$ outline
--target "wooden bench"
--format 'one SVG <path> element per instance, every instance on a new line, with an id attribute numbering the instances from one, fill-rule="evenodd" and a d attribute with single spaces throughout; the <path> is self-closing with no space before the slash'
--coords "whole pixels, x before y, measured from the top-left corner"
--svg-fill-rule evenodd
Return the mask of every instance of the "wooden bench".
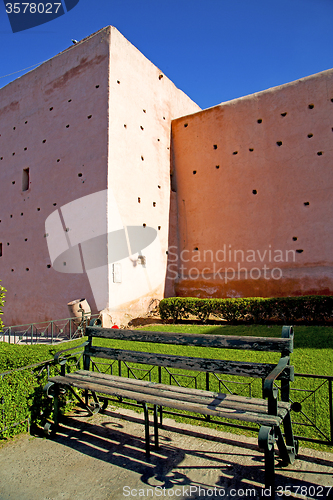
<path id="1" fill-rule="evenodd" d="M 293 381 L 294 370 L 290 363 L 290 355 L 293 350 L 293 328 L 289 326 L 282 327 L 282 338 L 273 338 L 200 334 L 190 334 L 112 329 L 90 326 L 85 328 L 88 339 L 84 344 L 83 359 L 84 369 L 71 373 L 66 373 L 66 362 L 78 348 L 67 349 L 56 354 L 55 358 L 61 365 L 61 375 L 51 377 L 44 389 L 50 397 L 54 398 L 54 422 L 44 426 L 47 433 L 56 433 L 59 421 L 59 395 L 68 389 L 91 414 L 106 408 L 108 401 L 99 395 L 114 396 L 138 402 L 144 407 L 146 454 L 150 455 L 150 445 L 148 411 L 148 405 L 153 405 L 155 446 L 158 447 L 158 428 L 162 423 L 162 407 L 177 409 L 203 415 L 208 419 L 212 417 L 221 417 L 235 421 L 250 422 L 259 425 L 258 446 L 264 451 L 265 461 L 265 486 L 274 488 L 274 446 L 276 442 L 280 457 L 285 464 L 293 463 L 298 451 L 298 445 L 293 435 L 290 413 L 289 390 L 290 381 Z M 225 349 L 232 349 L 268 352 L 279 352 L 281 356 L 277 364 L 226 360 L 144 352 L 116 348 L 112 348 L 112 340 L 120 340 Z M 209 391 L 209 374 L 222 374 L 261 378 L 263 382 L 263 398 L 257 398 Z M 162 367 L 206 373 L 206 391 L 162 383 Z M 157 382 L 121 376 L 121 362 L 156 366 L 158 371 Z M 119 370 L 118 375 L 107 374 L 96 371 L 96 358 L 111 360 L 118 360 Z M 96 339 L 107 339 L 111 347 L 97 346 Z M 82 389 L 84 395 L 82 399 L 73 388 Z M 280 381 L 280 387 L 275 386 L 276 379 Z M 158 410 L 160 410 L 160 421 L 158 424 Z"/>

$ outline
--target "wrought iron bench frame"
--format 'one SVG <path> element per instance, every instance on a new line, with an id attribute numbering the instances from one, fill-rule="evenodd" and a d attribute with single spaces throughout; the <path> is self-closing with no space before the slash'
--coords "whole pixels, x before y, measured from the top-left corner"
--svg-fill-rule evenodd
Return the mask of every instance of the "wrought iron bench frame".
<path id="1" fill-rule="evenodd" d="M 290 365 L 290 355 L 293 350 L 293 326 L 282 326 L 282 338 L 192 334 L 130 330 L 108 329 L 95 326 L 86 326 L 86 333 L 88 340 L 79 346 L 64 350 L 56 354 L 55 359 L 61 366 L 61 375 L 51 377 L 44 389 L 49 397 L 54 398 L 54 412 L 53 423 L 48 422 L 45 426 L 45 433 L 55 435 L 59 424 L 59 395 L 68 389 L 80 403 L 91 415 L 107 408 L 108 400 L 97 395 L 116 396 L 121 400 L 127 398 L 142 404 L 144 412 L 146 453 L 148 459 L 150 454 L 150 445 L 148 404 L 153 404 L 155 448 L 158 448 L 158 427 L 162 425 L 162 413 L 158 424 L 158 408 L 166 407 L 180 409 L 204 415 L 211 415 L 240 421 L 253 422 L 260 425 L 258 437 L 259 448 L 264 451 L 265 463 L 265 487 L 274 491 L 275 478 L 274 447 L 276 442 L 282 462 L 287 465 L 293 463 L 298 452 L 298 443 L 293 434 L 290 412 L 291 406 L 289 399 L 290 382 L 294 380 L 294 367 Z M 189 370 L 261 378 L 263 382 L 263 398 L 255 398 L 182 387 L 161 383 L 161 366 Z M 153 353 L 98 346 L 92 344 L 95 338 L 108 339 L 112 346 L 112 340 L 122 340 L 177 345 L 270 352 L 280 352 L 281 356 L 277 364 L 225 360 Z M 99 358 L 137 363 L 159 367 L 159 379 L 158 383 L 90 371 L 91 358 Z M 71 373 L 66 373 L 66 363 L 72 355 L 71 351 L 82 348 L 84 369 Z M 73 388 L 83 389 L 84 393 L 83 400 Z M 275 385 L 276 380 L 280 380 L 280 400 L 278 400 L 279 388 Z M 89 393 L 94 402 L 89 404 Z"/>

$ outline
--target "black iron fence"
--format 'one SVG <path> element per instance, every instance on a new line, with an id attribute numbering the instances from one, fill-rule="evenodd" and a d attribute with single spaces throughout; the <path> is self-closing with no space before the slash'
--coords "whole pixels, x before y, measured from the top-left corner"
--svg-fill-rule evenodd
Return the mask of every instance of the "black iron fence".
<path id="1" fill-rule="evenodd" d="M 297 373 L 291 389 L 290 400 L 297 411 L 292 411 L 292 417 L 295 436 L 301 441 L 329 445 L 333 445 L 333 376 L 302 374 Z M 251 379 L 246 381 L 240 380 L 227 380 L 214 373 L 207 374 L 202 372 L 186 375 L 167 368 L 155 367 L 138 367 L 125 362 L 115 361 L 110 363 L 94 360 L 93 369 L 102 372 L 155 381 L 161 381 L 172 384 L 243 395 L 256 396 L 261 389 L 261 379 Z M 13 412 L 13 405 L 7 403 L 10 396 L 8 389 L 8 381 L 15 373 L 24 372 L 27 380 L 27 375 L 35 379 L 34 391 L 40 395 L 49 375 L 58 371 L 52 360 L 10 371 L 0 374 L 0 437 L 10 428 L 16 427 L 22 431 L 29 429 L 34 417 L 29 409 L 29 404 L 25 414 L 18 412 L 19 417 L 16 421 L 11 412 L 10 419 L 7 411 Z M 163 414 L 178 416 L 211 423 L 255 431 L 255 428 L 221 420 L 189 415 L 163 408 Z M 71 364 L 74 370 L 81 362 L 81 358 L 75 358 Z M 35 404 L 43 406 L 43 401 L 35 398 Z M 32 395 L 21 394 L 22 398 L 32 398 Z M 109 400 L 119 402 L 119 399 L 108 398 Z M 125 403 L 137 406 L 134 402 Z"/>

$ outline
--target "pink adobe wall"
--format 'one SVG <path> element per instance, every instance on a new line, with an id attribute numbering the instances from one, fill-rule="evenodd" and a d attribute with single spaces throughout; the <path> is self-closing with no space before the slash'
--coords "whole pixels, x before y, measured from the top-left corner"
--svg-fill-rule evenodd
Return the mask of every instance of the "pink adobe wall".
<path id="1" fill-rule="evenodd" d="M 136 264 L 135 258 L 125 259 L 121 262 L 123 283 L 114 283 L 112 279 L 112 266 L 109 267 L 109 310 L 113 318 L 124 316 L 127 320 L 147 312 L 147 307 L 152 299 L 161 299 L 164 295 L 169 229 L 170 203 L 170 150 L 171 120 L 185 114 L 197 112 L 200 108 L 170 81 L 165 74 L 150 61 L 115 29 L 111 28 L 110 92 L 109 115 L 109 148 L 108 189 L 113 191 L 123 223 L 127 226 L 144 226 L 154 228 L 157 232 L 157 239 L 150 249 L 143 248 L 142 253 L 146 258 L 146 268 Z M 175 225 L 177 215 L 175 210 L 171 210 L 170 223 Z M 109 210 L 109 219 L 112 223 L 112 215 Z"/>
<path id="2" fill-rule="evenodd" d="M 0 241 L 2 245 L 2 255 L 0 259 L 0 275 L 3 285 L 7 290 L 3 321 L 8 325 L 69 317 L 67 302 L 85 296 L 94 310 L 95 306 L 90 286 L 85 274 L 63 274 L 52 269 L 45 236 L 45 220 L 53 212 L 72 200 L 106 188 L 108 144 L 107 128 L 108 118 L 108 91 L 109 41 L 107 33 L 102 30 L 84 41 L 68 49 L 0 90 Z M 22 171 L 29 167 L 30 179 L 29 191 L 22 192 Z"/>
<path id="3" fill-rule="evenodd" d="M 170 261 L 177 294 L 207 297 L 278 296 L 333 293 L 332 245 L 333 173 L 332 169 L 333 153 L 333 69 L 298 81 L 226 103 L 174 121 L 172 125 L 174 163 L 176 176 L 179 225 L 179 250 L 174 249 Z"/>

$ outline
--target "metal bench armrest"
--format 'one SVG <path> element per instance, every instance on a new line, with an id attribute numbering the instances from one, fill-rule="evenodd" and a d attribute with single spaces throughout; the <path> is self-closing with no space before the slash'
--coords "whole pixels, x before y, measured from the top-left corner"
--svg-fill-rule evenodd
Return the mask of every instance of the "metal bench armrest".
<path id="1" fill-rule="evenodd" d="M 263 393 L 264 397 L 268 397 L 272 396 L 273 390 L 273 385 L 275 381 L 283 371 L 289 364 L 290 359 L 289 355 L 281 358 L 276 366 L 266 378 L 264 381 L 264 388 Z"/>
<path id="2" fill-rule="evenodd" d="M 85 342 L 77 346 L 60 351 L 56 353 L 54 357 L 54 361 L 57 363 L 62 364 L 66 363 L 67 359 L 68 359 L 75 354 L 74 353 L 69 355 L 63 353 L 65 353 L 71 351 L 77 350 L 88 345 L 89 341 L 85 341 Z M 79 350 L 76 354 L 81 354 L 85 351 L 83 350 Z M 64 356 L 64 360 L 59 359 Z"/>

